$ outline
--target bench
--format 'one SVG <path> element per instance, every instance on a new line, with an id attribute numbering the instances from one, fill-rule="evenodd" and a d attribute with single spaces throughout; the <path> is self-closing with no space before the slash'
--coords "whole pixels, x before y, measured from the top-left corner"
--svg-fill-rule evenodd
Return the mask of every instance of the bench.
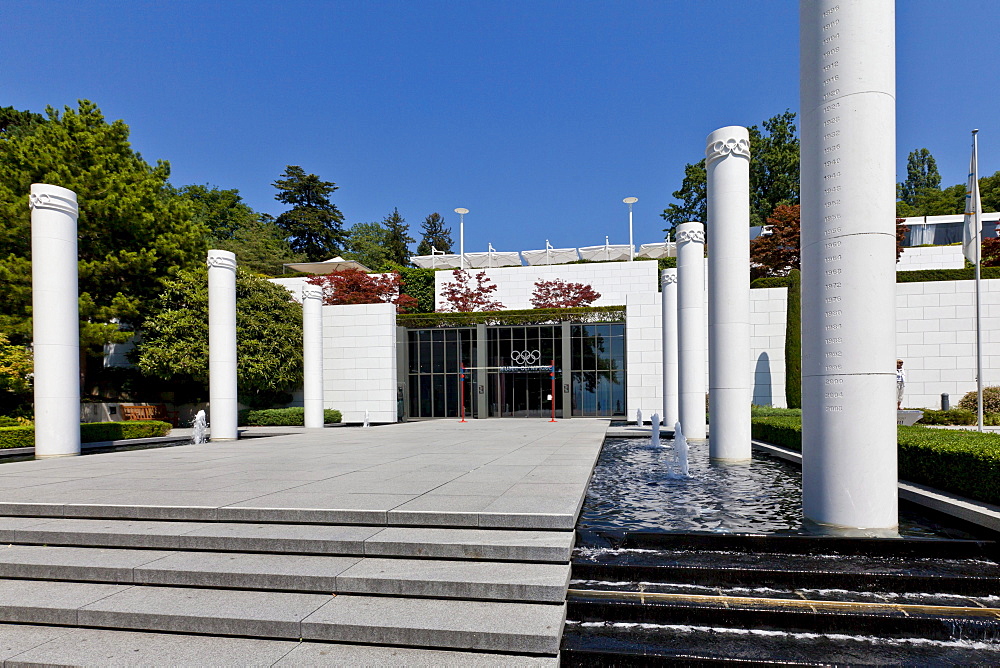
<path id="1" fill-rule="evenodd" d="M 174 426 L 177 426 L 179 412 L 175 411 L 167 411 L 166 405 L 121 405 L 120 408 L 123 420 L 127 421 L 136 420 L 158 420 L 168 422 Z"/>

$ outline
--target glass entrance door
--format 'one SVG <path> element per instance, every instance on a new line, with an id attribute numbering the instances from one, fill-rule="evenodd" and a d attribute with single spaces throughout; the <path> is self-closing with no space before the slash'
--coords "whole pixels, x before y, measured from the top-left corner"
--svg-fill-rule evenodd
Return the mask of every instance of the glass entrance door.
<path id="1" fill-rule="evenodd" d="M 558 380 L 561 373 L 561 327 L 557 325 L 525 326 L 493 327 L 487 330 L 488 388 L 488 412 L 491 417 L 550 417 L 554 401 L 557 415 L 561 415 L 562 405 L 562 394 L 557 387 L 553 397 L 552 382 L 548 368 L 554 361 Z"/>
<path id="2" fill-rule="evenodd" d="M 490 415 L 494 417 L 550 417 L 552 410 L 552 385 L 550 375 L 546 370 L 542 372 L 501 372 L 491 374 L 490 400 Z M 555 412 L 561 415 L 562 396 L 557 392 L 555 398 Z"/>

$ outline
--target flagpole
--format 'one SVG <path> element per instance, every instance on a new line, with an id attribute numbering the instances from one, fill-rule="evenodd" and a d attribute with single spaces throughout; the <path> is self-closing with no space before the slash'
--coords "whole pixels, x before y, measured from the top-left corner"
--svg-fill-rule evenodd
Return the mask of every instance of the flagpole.
<path id="1" fill-rule="evenodd" d="M 983 370 L 982 339 L 981 276 L 981 205 L 979 200 L 978 183 L 978 148 L 977 137 L 978 129 L 973 130 L 972 188 L 974 225 L 976 232 L 975 290 L 976 302 L 976 345 L 977 367 L 977 424 L 979 432 L 983 432 Z"/>

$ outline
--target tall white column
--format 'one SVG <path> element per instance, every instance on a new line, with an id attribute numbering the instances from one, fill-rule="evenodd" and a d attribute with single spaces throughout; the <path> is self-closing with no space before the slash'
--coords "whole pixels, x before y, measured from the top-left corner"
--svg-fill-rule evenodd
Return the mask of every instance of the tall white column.
<path id="1" fill-rule="evenodd" d="M 308 284 L 302 287 L 303 321 L 303 356 L 304 372 L 303 383 L 305 420 L 303 425 L 307 428 L 324 428 L 323 385 L 323 358 L 322 287 Z"/>
<path id="2" fill-rule="evenodd" d="M 803 511 L 807 520 L 836 530 L 866 530 L 870 533 L 892 533 L 898 523 L 894 368 L 895 352 L 895 45 L 893 0 L 801 0 L 800 11 L 801 207 L 803 458 Z"/>
<path id="3" fill-rule="evenodd" d="M 745 127 L 728 125 L 708 135 L 706 149 L 707 195 L 707 228 L 711 238 L 711 246 L 708 258 L 709 378 L 711 435 L 710 440 L 710 458 L 726 460 L 749 460 L 751 456 L 750 406 L 752 399 L 750 364 L 749 220 L 750 216 L 749 187 L 749 134 Z"/>
<path id="4" fill-rule="evenodd" d="M 679 420 L 687 440 L 704 440 L 707 434 L 705 408 L 705 395 L 706 337 L 704 316 L 705 284 L 704 257 L 705 236 L 703 223 L 698 222 L 689 222 L 678 225 L 676 234 L 678 286 L 677 290 L 678 390 L 678 402 Z"/>
<path id="5" fill-rule="evenodd" d="M 236 257 L 234 253 L 223 250 L 208 250 L 209 325 L 210 423 L 212 441 L 238 439 L 237 361 L 236 316 Z"/>
<path id="6" fill-rule="evenodd" d="M 80 451 L 80 330 L 78 297 L 77 196 L 75 192 L 58 186 L 46 184 L 31 184 L 29 202 L 31 210 L 33 336 L 34 364 L 35 457 L 42 458 L 78 455 Z"/>
<path id="7" fill-rule="evenodd" d="M 678 349 L 677 326 L 677 269 L 664 269 L 661 273 L 662 335 L 663 407 L 663 423 L 667 429 L 672 429 L 679 418 L 678 409 Z"/>

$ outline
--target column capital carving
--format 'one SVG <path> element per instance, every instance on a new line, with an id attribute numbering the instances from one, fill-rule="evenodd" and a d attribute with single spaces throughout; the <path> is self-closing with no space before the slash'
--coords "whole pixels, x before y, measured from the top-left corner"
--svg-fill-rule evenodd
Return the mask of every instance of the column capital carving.
<path id="1" fill-rule="evenodd" d="M 677 233 L 676 237 L 677 243 L 686 243 L 690 242 L 701 243 L 705 243 L 705 234 L 703 230 L 682 230 Z"/>
<path id="2" fill-rule="evenodd" d="M 319 286 L 310 284 L 302 285 L 302 291 L 301 295 L 303 300 L 310 299 L 316 299 L 321 300 L 323 296 L 323 289 Z"/>
<path id="3" fill-rule="evenodd" d="M 32 184 L 29 196 L 29 209 L 46 209 L 58 211 L 76 217 L 79 210 L 76 195 L 73 191 L 57 186 L 46 184 Z"/>
<path id="4" fill-rule="evenodd" d="M 214 249 L 208 251 L 207 260 L 207 265 L 210 269 L 215 268 L 220 268 L 229 269 L 235 272 L 237 265 L 236 257 L 234 253 L 223 250 Z"/>
<path id="5" fill-rule="evenodd" d="M 665 287 L 672 284 L 676 284 L 678 281 L 676 270 L 664 270 L 661 274 L 661 285 Z"/>
<path id="6" fill-rule="evenodd" d="M 706 147 L 706 165 L 729 156 L 744 158 L 749 160 L 750 154 L 749 141 L 745 138 L 734 136 L 709 142 Z"/>

